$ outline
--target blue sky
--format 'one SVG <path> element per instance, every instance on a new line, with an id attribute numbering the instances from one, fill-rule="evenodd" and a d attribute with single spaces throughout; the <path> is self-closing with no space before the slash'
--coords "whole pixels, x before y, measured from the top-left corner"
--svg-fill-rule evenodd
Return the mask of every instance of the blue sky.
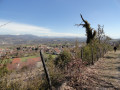
<path id="1" fill-rule="evenodd" d="M 120 1 L 118 0 L 0 0 L 0 25 L 1 25 L 10 21 L 12 23 L 10 23 L 5 26 L 0 28 L 0 34 L 13 34 L 17 35 L 22 34 L 31 34 L 41 36 L 65 36 L 84 37 L 85 35 L 85 29 L 81 27 L 77 27 L 73 25 L 81 23 L 80 13 L 83 15 L 84 19 L 89 20 L 87 21 L 91 23 L 91 27 L 95 29 L 97 29 L 97 25 L 100 24 L 100 25 L 104 25 L 104 30 L 107 35 L 113 38 L 120 38 Z"/>

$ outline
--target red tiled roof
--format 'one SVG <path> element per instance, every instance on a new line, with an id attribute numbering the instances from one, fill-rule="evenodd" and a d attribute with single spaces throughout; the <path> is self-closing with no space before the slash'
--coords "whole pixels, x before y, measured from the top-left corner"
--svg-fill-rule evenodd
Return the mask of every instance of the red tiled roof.
<path id="1" fill-rule="evenodd" d="M 21 58 L 14 58 L 12 62 L 12 64 L 8 64 L 7 66 L 9 70 L 16 69 L 18 66 L 19 63 L 19 69 L 20 69 L 25 66 L 30 67 L 35 65 L 36 63 L 36 62 L 40 61 L 40 57 L 35 57 L 37 58 L 30 58 L 26 60 L 28 61 L 24 62 L 21 62 Z"/>
<path id="2" fill-rule="evenodd" d="M 18 58 L 14 58 L 12 62 L 12 64 L 19 63 L 20 63 L 20 60 L 22 59 Z"/>
<path id="3" fill-rule="evenodd" d="M 58 48 L 54 48 L 54 50 L 58 53 L 60 53 L 60 50 Z"/>

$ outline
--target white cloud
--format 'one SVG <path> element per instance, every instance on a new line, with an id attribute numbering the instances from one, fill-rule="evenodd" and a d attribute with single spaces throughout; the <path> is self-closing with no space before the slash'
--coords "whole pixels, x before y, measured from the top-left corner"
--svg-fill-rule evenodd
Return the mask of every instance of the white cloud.
<path id="1" fill-rule="evenodd" d="M 0 30 L 1 34 L 10 34 L 14 35 L 27 34 L 31 34 L 39 36 L 47 36 L 62 37 L 66 36 L 77 37 L 84 36 L 84 35 L 69 33 L 60 33 L 54 32 L 50 29 L 43 27 L 37 26 L 26 24 L 19 23 L 13 22 L 9 23 L 8 24 L 3 26 L 4 27 L 0 27 Z M 0 21 L 0 25 L 2 25 L 6 23 L 7 22 L 9 21 L 1 20 Z"/>
<path id="2" fill-rule="evenodd" d="M 2 29 L 11 31 L 16 32 L 27 32 L 25 33 L 30 32 L 34 32 L 32 31 L 36 32 L 34 31 L 39 32 L 48 32 L 51 30 L 43 27 L 41 27 L 32 25 L 24 24 L 14 22 L 10 22 L 12 23 L 9 23 L 5 25 L 2 27 L 0 28 Z M 6 23 L 8 21 L 0 21 L 1 26 L 2 25 Z"/>

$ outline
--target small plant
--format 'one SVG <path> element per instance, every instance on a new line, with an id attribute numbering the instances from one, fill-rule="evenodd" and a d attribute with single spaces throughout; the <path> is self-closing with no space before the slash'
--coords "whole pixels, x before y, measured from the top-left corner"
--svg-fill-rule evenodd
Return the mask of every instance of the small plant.
<path id="1" fill-rule="evenodd" d="M 49 53 L 48 60 L 53 60 L 53 56 L 50 54 Z"/>
<path id="2" fill-rule="evenodd" d="M 59 67 L 59 68 L 63 68 L 67 65 L 70 60 L 71 62 L 72 56 L 69 50 L 68 49 L 64 49 L 62 53 L 57 57 L 55 61 L 55 65 Z"/>
<path id="3" fill-rule="evenodd" d="M 2 77 L 8 73 L 8 71 L 6 67 L 6 65 L 4 65 L 4 67 L 3 65 L 1 69 L 0 67 L 0 77 Z"/>

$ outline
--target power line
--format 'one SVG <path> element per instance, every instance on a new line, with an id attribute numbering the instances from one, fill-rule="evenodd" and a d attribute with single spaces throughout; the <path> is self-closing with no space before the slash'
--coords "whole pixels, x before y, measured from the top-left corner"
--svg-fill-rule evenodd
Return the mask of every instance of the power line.
<path id="1" fill-rule="evenodd" d="M 12 22 L 8 22 L 2 25 L 0 25 L 0 28 L 7 25 L 8 24 Z"/>

